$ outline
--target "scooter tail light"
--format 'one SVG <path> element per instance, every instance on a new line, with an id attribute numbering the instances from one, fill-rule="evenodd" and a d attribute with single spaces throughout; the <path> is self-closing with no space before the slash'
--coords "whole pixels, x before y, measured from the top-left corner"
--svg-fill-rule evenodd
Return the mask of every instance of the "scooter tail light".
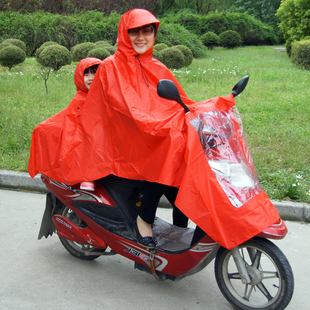
<path id="1" fill-rule="evenodd" d="M 259 237 L 271 239 L 283 239 L 286 235 L 288 231 L 286 226 L 284 222 L 280 217 L 276 222 L 261 232 L 257 235 Z"/>

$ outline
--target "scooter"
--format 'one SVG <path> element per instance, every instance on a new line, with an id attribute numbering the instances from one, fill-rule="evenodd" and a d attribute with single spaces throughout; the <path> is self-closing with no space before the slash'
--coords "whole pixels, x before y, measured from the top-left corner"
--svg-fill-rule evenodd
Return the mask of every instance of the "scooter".
<path id="1" fill-rule="evenodd" d="M 294 282 L 292 270 L 287 259 L 280 249 L 268 239 L 283 239 L 287 233 L 286 225 L 281 219 L 251 239 L 230 250 L 222 247 L 197 226 L 184 228 L 178 227 L 157 217 L 153 225 L 153 234 L 158 242 L 155 249 L 148 249 L 138 244 L 133 231 L 133 223 L 137 215 L 143 189 L 143 181 L 125 179 L 111 175 L 96 181 L 95 192 L 80 190 L 78 185 L 70 186 L 56 181 L 45 175 L 40 175 L 48 190 L 45 209 L 38 238 L 47 237 L 57 232 L 61 242 L 71 255 L 84 260 L 92 260 L 101 256 L 119 254 L 133 261 L 135 268 L 151 274 L 159 281 L 167 279 L 177 281 L 202 270 L 215 258 L 215 274 L 217 283 L 224 297 L 237 309 L 285 309 L 293 296 Z M 202 117 L 197 124 L 197 131 L 206 154 L 211 154 L 214 172 L 223 180 L 223 169 L 217 163 L 220 159 L 219 145 L 223 145 L 224 135 L 228 136 L 232 133 L 216 135 L 214 128 L 206 127 L 206 117 Z M 244 165 L 239 166 L 236 161 L 231 166 L 237 169 L 238 178 L 230 177 L 229 182 L 224 177 L 227 194 L 231 196 L 228 183 L 242 190 L 242 183 L 250 184 L 248 191 L 256 192 L 257 187 L 252 180 L 250 170 Z M 179 102 L 188 113 L 188 108 L 182 101 L 174 82 L 161 80 L 158 86 L 158 95 Z M 242 92 L 248 81 L 247 75 L 235 85 L 232 93 L 235 97 Z M 231 200 L 237 206 L 243 195 L 237 192 L 237 197 Z M 223 130 L 227 132 L 227 126 L 222 126 Z"/>

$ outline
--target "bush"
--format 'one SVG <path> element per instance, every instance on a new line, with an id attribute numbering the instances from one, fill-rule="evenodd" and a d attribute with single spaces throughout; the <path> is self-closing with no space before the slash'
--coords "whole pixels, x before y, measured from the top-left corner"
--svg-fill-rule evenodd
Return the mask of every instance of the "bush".
<path id="1" fill-rule="evenodd" d="M 192 52 L 195 58 L 203 57 L 204 51 L 204 47 L 199 37 L 192 33 L 182 26 L 177 24 L 167 23 L 163 22 L 160 26 L 156 38 L 156 43 L 165 43 L 169 47 L 177 45 L 184 45 L 188 47 Z"/>
<path id="2" fill-rule="evenodd" d="M 153 58 L 154 58 L 160 61 L 161 62 L 163 62 L 163 60 L 162 56 L 160 52 L 154 49 L 153 52 Z"/>
<path id="3" fill-rule="evenodd" d="M 24 42 L 18 39 L 7 39 L 1 43 L 8 43 L 16 46 L 20 48 L 26 53 L 26 46 Z"/>
<path id="4" fill-rule="evenodd" d="M 107 16 L 102 13 L 94 11 L 81 13 L 70 15 L 63 15 L 39 12 L 22 14 L 8 11 L 9 12 L 0 12 L 0 41 L 9 38 L 16 38 L 21 40 L 27 45 L 27 55 L 32 56 L 35 52 L 44 42 L 53 41 L 70 49 L 77 44 L 85 42 L 95 42 L 101 40 L 105 40 L 115 45 L 118 34 L 117 30 L 121 15 L 114 12 Z"/>
<path id="5" fill-rule="evenodd" d="M 105 60 L 104 59 L 110 56 L 110 52 L 107 49 L 99 47 L 100 48 L 96 48 L 88 52 L 87 57 L 91 57 L 98 58 L 101 60 Z"/>
<path id="6" fill-rule="evenodd" d="M 226 48 L 235 48 L 241 45 L 242 41 L 240 36 L 237 32 L 232 30 L 230 30 L 223 32 L 219 37 L 219 45 Z"/>
<path id="7" fill-rule="evenodd" d="M 97 46 L 97 48 L 102 48 L 107 49 L 111 56 L 112 55 L 116 52 L 117 47 L 111 45 L 107 42 L 105 41 L 99 41 L 95 43 Z"/>
<path id="8" fill-rule="evenodd" d="M 298 41 L 293 42 L 292 47 L 291 60 L 294 64 L 303 69 L 310 70 L 310 40 L 303 40 L 298 42 Z"/>
<path id="9" fill-rule="evenodd" d="M 45 48 L 48 46 L 54 45 L 58 45 L 58 43 L 51 41 L 49 41 L 44 43 L 36 50 L 36 54 L 35 55 L 37 59 L 39 58 L 41 53 L 44 49 Z"/>
<path id="10" fill-rule="evenodd" d="M 14 45 L 13 45 L 2 48 L 0 51 L 0 64 L 5 67 L 8 67 L 10 71 L 12 67 L 25 61 L 26 57 L 26 53 L 20 48 Z"/>
<path id="11" fill-rule="evenodd" d="M 191 50 L 187 47 L 183 45 L 178 45 L 174 47 L 178 48 L 178 49 L 183 53 L 185 61 L 184 66 L 186 67 L 190 66 L 193 60 L 193 54 Z"/>
<path id="12" fill-rule="evenodd" d="M 168 48 L 168 45 L 164 43 L 158 43 L 160 44 L 155 44 L 154 47 L 154 51 L 161 52 L 163 49 Z"/>
<path id="13" fill-rule="evenodd" d="M 291 55 L 292 42 L 297 41 L 304 40 L 308 36 L 310 36 L 310 25 L 309 21 L 310 11 L 310 0 L 286 0 L 282 1 L 276 15 L 280 20 L 279 28 L 282 30 L 284 39 L 286 40 L 286 49 L 289 56 Z"/>
<path id="14" fill-rule="evenodd" d="M 72 60 L 72 56 L 69 50 L 65 47 L 57 44 L 58 45 L 51 45 L 44 48 L 44 49 L 41 53 L 39 58 L 37 59 L 40 64 L 45 67 L 51 68 L 56 71 L 58 71 L 62 66 L 71 64 Z"/>
<path id="15" fill-rule="evenodd" d="M 167 48 L 161 51 L 160 53 L 162 57 L 162 62 L 170 69 L 179 69 L 183 67 L 184 67 L 185 62 L 185 58 L 183 54 L 179 49 L 175 47 L 170 47 L 172 48 Z"/>
<path id="16" fill-rule="evenodd" d="M 87 57 L 87 54 L 92 50 L 98 48 L 98 46 L 94 43 L 88 42 L 84 42 L 86 43 L 82 43 L 75 46 L 71 49 L 73 60 L 74 61 L 78 62 L 82 59 Z"/>
<path id="17" fill-rule="evenodd" d="M 245 45 L 268 45 L 277 43 L 277 38 L 273 27 L 265 24 L 247 13 L 242 13 L 214 12 L 207 15 L 199 15 L 189 11 L 182 11 L 176 14 L 169 15 L 161 20 L 167 23 L 179 23 L 187 29 L 196 34 L 200 37 L 207 32 L 213 32 L 218 35 L 225 31 L 230 30 L 237 31 L 240 35 L 242 40 Z"/>
<path id="18" fill-rule="evenodd" d="M 109 42 L 102 40 L 95 42 L 96 45 L 103 46 L 101 45 L 108 46 L 112 46 Z"/>
<path id="19" fill-rule="evenodd" d="M 203 44 L 207 47 L 212 50 L 214 46 L 218 46 L 219 42 L 219 38 L 218 35 L 213 32 L 207 32 L 201 36 L 201 40 Z"/>
<path id="20" fill-rule="evenodd" d="M 10 46 L 15 46 L 13 44 L 5 42 L 2 42 L 0 45 L 0 50 L 5 47 Z"/>

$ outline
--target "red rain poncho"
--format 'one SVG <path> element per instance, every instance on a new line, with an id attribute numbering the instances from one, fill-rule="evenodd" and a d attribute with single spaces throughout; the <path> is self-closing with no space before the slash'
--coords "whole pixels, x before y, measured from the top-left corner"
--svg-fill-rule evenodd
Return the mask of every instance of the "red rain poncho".
<path id="1" fill-rule="evenodd" d="M 102 60 L 95 58 L 85 58 L 78 63 L 74 75 L 74 81 L 76 86 L 77 92 L 67 108 L 39 124 L 34 130 L 32 136 L 32 140 L 29 160 L 28 165 L 28 171 L 31 177 L 34 177 L 39 171 L 53 178 L 57 179 L 60 173 L 60 167 L 59 162 L 63 152 L 69 147 L 76 131 L 80 115 L 81 108 L 85 101 L 88 91 L 88 90 L 84 82 L 84 71 L 94 65 L 99 65 Z"/>
<path id="2" fill-rule="evenodd" d="M 162 183 L 180 188 L 176 204 L 185 214 L 205 231 L 217 242 L 226 248 L 231 248 L 249 239 L 276 221 L 279 217 L 277 211 L 263 191 L 259 192 L 236 207 L 228 196 L 230 192 L 222 188 L 215 174 L 211 169 L 196 130 L 190 122 L 204 112 L 227 110 L 235 105 L 232 95 L 224 98 L 220 97 L 199 103 L 191 101 L 173 75 L 163 64 L 152 58 L 153 47 L 142 55 L 137 55 L 133 48 L 128 33 L 128 29 L 152 23 L 160 24 L 151 13 L 145 10 L 135 9 L 123 15 L 119 25 L 118 36 L 118 48 L 115 54 L 104 60 L 99 67 L 88 96 L 85 102 L 76 134 L 69 148 L 63 154 L 58 172 L 54 179 L 71 185 L 86 180 L 95 180 L 110 174 L 126 178 Z M 184 109 L 176 102 L 159 97 L 157 93 L 157 84 L 160 79 L 168 79 L 175 82 L 183 100 L 189 107 L 191 112 L 186 115 Z"/>

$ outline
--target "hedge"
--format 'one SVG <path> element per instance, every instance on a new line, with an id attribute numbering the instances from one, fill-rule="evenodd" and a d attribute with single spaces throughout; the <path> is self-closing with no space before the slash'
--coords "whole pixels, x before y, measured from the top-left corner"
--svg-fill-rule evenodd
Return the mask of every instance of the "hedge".
<path id="1" fill-rule="evenodd" d="M 229 13 L 225 12 L 217 13 L 211 13 L 207 15 L 199 15 L 187 10 L 178 12 L 178 14 L 170 15 L 161 20 L 170 23 L 180 24 L 190 31 L 200 36 L 207 32 L 213 32 L 218 35 L 228 30 L 233 30 L 239 33 L 244 45 L 255 45 L 276 44 L 277 40 L 275 32 L 272 26 L 269 26 L 251 16 L 246 13 Z"/>
<path id="2" fill-rule="evenodd" d="M 13 38 L 21 40 L 27 45 L 27 56 L 33 56 L 35 52 L 44 42 L 53 41 L 70 49 L 77 44 L 85 42 L 95 42 L 101 40 L 105 40 L 114 45 L 117 38 L 117 30 L 121 15 L 112 12 L 107 18 L 103 13 L 92 11 L 67 16 L 63 15 L 39 12 L 31 14 L 22 14 L 15 12 L 0 12 L 0 43 L 6 39 Z"/>

